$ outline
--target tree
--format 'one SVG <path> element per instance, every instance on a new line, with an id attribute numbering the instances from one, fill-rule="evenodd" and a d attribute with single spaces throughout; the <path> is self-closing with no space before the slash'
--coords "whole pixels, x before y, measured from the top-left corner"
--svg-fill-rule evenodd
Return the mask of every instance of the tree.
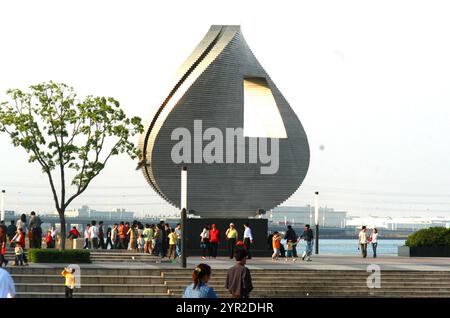
<path id="1" fill-rule="evenodd" d="M 30 92 L 25 92 L 19 89 L 11 89 L 7 91 L 8 101 L 0 103 L 0 132 L 8 133 L 14 146 L 24 148 L 29 155 L 29 162 L 37 162 L 41 167 L 43 173 L 47 175 L 56 209 L 59 215 L 61 227 L 61 249 L 65 248 L 66 229 L 65 212 L 70 203 L 87 189 L 92 180 L 103 170 L 111 157 L 125 152 L 133 159 L 139 156 L 139 151 L 129 139 L 144 130 L 139 117 L 128 118 L 120 106 L 119 102 L 111 97 L 101 97 L 89 96 L 80 100 L 72 87 L 62 83 L 49 82 L 30 86 Z M 66 180 L 71 180 L 70 186 Z"/>

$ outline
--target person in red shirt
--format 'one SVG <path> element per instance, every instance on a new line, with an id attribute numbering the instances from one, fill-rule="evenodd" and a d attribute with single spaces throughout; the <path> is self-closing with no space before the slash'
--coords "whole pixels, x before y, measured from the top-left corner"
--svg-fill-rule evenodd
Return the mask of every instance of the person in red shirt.
<path id="1" fill-rule="evenodd" d="M 219 230 L 217 229 L 215 224 L 212 224 L 211 228 L 209 232 L 210 253 L 210 257 L 216 258 L 217 257 L 217 253 L 218 245 L 220 241 L 219 232 Z"/>
<path id="2" fill-rule="evenodd" d="M 69 239 L 76 239 L 80 237 L 81 235 L 77 229 L 76 226 L 72 226 L 74 227 L 69 231 L 68 236 Z"/>
<path id="3" fill-rule="evenodd" d="M 18 228 L 16 235 L 15 235 L 11 241 L 11 243 L 14 243 L 19 245 L 23 250 L 23 257 L 24 265 L 27 265 L 27 258 L 25 252 L 25 235 L 22 229 L 23 228 Z"/>
<path id="4" fill-rule="evenodd" d="M 47 248 L 51 248 L 52 246 L 52 238 L 51 231 L 48 231 L 45 237 L 45 243 L 46 241 Z"/>

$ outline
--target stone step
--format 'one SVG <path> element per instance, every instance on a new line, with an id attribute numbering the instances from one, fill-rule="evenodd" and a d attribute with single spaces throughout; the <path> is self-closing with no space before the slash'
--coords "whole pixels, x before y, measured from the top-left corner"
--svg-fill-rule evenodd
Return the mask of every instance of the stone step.
<path id="1" fill-rule="evenodd" d="M 109 275 L 105 276 L 91 275 L 81 275 L 81 283 L 92 284 L 164 284 L 164 280 L 162 276 L 123 276 Z M 59 283 L 64 282 L 64 278 L 60 275 L 29 275 L 13 274 L 12 277 L 15 283 Z"/>
<path id="2" fill-rule="evenodd" d="M 77 289 L 81 292 L 86 293 L 102 293 L 100 294 L 115 293 L 129 294 L 140 293 L 168 293 L 168 289 L 166 285 L 160 284 L 150 284 L 146 285 L 132 284 L 104 284 L 100 285 L 96 284 L 86 284 L 82 283 L 81 288 Z M 64 285 L 60 283 L 61 284 L 43 283 L 16 283 L 16 291 L 21 292 L 27 293 L 40 292 L 64 292 Z"/>
<path id="3" fill-rule="evenodd" d="M 346 282 L 344 281 L 333 283 L 332 287 L 326 282 L 301 282 L 279 281 L 265 281 L 253 280 L 253 285 L 257 287 L 278 288 L 279 286 L 304 288 L 313 287 L 342 288 L 353 288 L 361 286 L 366 286 L 366 281 L 362 282 Z M 399 287 L 414 288 L 450 288 L 450 282 L 437 282 L 433 283 L 427 282 L 412 282 L 406 283 L 401 281 L 389 282 L 381 281 L 382 288 L 395 288 Z M 171 287 L 176 286 L 186 286 L 192 283 L 190 280 L 184 280 L 174 281 L 166 280 L 165 282 L 167 286 Z M 208 284 L 213 287 L 217 286 L 221 286 L 225 284 L 225 280 L 218 280 L 220 281 L 211 280 Z"/>
<path id="4" fill-rule="evenodd" d="M 170 298 L 175 296 L 165 293 L 136 293 L 132 294 L 120 293 L 89 293 L 79 292 L 76 288 L 73 294 L 74 298 Z M 64 298 L 65 296 L 64 291 L 60 292 L 17 292 L 16 297 L 19 298 Z"/>
<path id="5" fill-rule="evenodd" d="M 81 269 L 82 275 L 88 275 L 107 276 L 111 275 L 116 276 L 161 276 L 161 270 L 159 269 L 125 268 L 94 268 L 84 267 L 81 264 Z M 27 267 L 8 267 L 7 270 L 12 274 L 44 275 L 60 275 L 62 270 L 61 266 L 53 268 L 35 267 Z"/>

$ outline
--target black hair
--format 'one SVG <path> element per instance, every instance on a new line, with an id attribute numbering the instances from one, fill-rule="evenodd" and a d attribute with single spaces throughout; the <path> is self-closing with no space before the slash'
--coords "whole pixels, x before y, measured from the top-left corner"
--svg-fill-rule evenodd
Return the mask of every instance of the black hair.
<path id="1" fill-rule="evenodd" d="M 362 230 L 366 229 L 366 226 L 362 226 Z"/>
<path id="2" fill-rule="evenodd" d="M 146 228 L 150 228 L 150 224 L 146 223 L 145 226 Z"/>
<path id="3" fill-rule="evenodd" d="M 91 223 L 94 227 L 96 225 L 96 221 L 94 219 L 92 222 L 91 220 Z"/>
<path id="4" fill-rule="evenodd" d="M 246 258 L 247 257 L 247 253 L 246 250 L 243 249 L 239 249 L 235 251 L 234 255 L 237 262 L 239 262 Z"/>
<path id="5" fill-rule="evenodd" d="M 120 225 L 124 225 L 124 222 L 122 221 L 121 220 Z"/>
<path id="6" fill-rule="evenodd" d="M 105 223 L 103 221 L 99 221 L 99 225 L 101 225 Z"/>
<path id="7" fill-rule="evenodd" d="M 243 224 L 247 227 L 249 227 L 249 223 L 247 222 Z"/>
<path id="8" fill-rule="evenodd" d="M 288 229 L 292 229 L 292 226 L 290 225 L 287 226 Z"/>
<path id="9" fill-rule="evenodd" d="M 310 225 L 309 224 L 305 224 L 306 229 L 307 228 L 310 228 Z"/>
<path id="10" fill-rule="evenodd" d="M 36 215 L 35 211 L 31 211 L 30 215 L 34 216 L 35 215 Z"/>
<path id="11" fill-rule="evenodd" d="M 24 214 L 23 213 L 20 217 L 20 219 L 22 222 L 26 222 L 26 215 Z"/>
<path id="12" fill-rule="evenodd" d="M 192 274 L 192 278 L 194 285 L 194 289 L 196 289 L 200 287 L 200 283 L 202 279 L 206 276 L 210 276 L 211 274 L 211 268 L 209 265 L 202 263 L 195 268 Z"/>
<path id="13" fill-rule="evenodd" d="M 89 227 L 92 225 L 90 224 L 85 225 L 88 227 Z"/>
<path id="14" fill-rule="evenodd" d="M 11 220 L 11 224 L 14 225 L 14 220 Z"/>
<path id="15" fill-rule="evenodd" d="M 373 228 L 373 231 L 374 233 L 378 233 L 378 230 L 375 228 Z"/>

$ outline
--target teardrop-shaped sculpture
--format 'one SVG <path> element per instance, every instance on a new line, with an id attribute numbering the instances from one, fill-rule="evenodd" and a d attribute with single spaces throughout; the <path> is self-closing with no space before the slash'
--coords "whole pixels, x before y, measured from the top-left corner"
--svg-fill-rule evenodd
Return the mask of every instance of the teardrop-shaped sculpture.
<path id="1" fill-rule="evenodd" d="M 306 134 L 299 120 L 287 102 L 254 56 L 243 37 L 239 26 L 212 26 L 207 34 L 180 68 L 168 95 L 151 120 L 140 140 L 140 146 L 143 153 L 143 171 L 148 183 L 166 200 L 175 206 L 180 207 L 180 172 L 183 165 L 188 167 L 188 208 L 194 210 L 196 215 L 207 217 L 252 217 L 258 209 L 269 210 L 289 198 L 300 186 L 308 171 L 310 152 Z"/>

